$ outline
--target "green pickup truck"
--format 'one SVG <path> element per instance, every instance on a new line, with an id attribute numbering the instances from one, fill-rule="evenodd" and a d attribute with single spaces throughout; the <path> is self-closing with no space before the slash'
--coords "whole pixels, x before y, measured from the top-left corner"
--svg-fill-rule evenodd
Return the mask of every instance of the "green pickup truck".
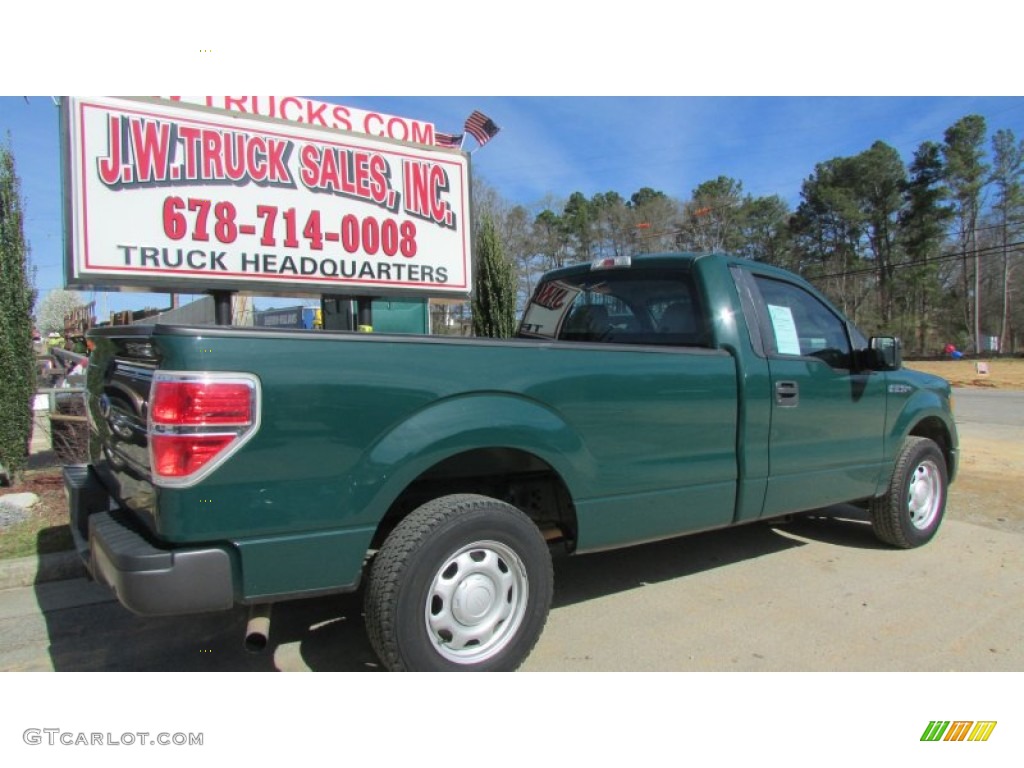
<path id="1" fill-rule="evenodd" d="M 894 547 L 912 548 L 931 540 L 940 524 L 957 463 L 958 442 L 947 381 L 902 369 L 896 338 L 866 338 L 805 281 L 785 271 L 726 255 L 665 254 L 604 260 L 549 272 L 537 287 L 514 339 L 498 340 L 220 327 L 138 326 L 95 329 L 87 382 L 91 463 L 65 469 L 73 533 L 88 567 L 130 609 L 142 615 L 171 615 L 252 607 L 254 643 L 266 638 L 269 605 L 277 601 L 364 589 L 367 632 L 382 663 L 392 670 L 508 670 L 522 664 L 543 631 L 553 590 L 551 555 L 586 553 L 855 502 L 868 507 L 876 536 Z"/>

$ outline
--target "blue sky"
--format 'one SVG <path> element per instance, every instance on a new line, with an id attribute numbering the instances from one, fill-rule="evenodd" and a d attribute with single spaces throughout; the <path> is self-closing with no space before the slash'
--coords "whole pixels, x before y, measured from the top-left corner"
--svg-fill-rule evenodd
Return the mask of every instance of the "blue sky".
<path id="1" fill-rule="evenodd" d="M 488 114 L 502 129 L 496 138 L 473 154 L 472 169 L 511 202 L 533 207 L 563 200 L 577 190 L 588 196 L 613 190 L 627 197 L 645 185 L 685 200 L 699 183 L 725 174 L 741 181 L 745 192 L 758 196 L 778 194 L 794 206 L 799 202 L 800 185 L 818 162 L 863 151 L 877 139 L 891 144 L 909 162 L 916 147 L 925 140 L 941 141 L 946 128 L 968 113 L 985 116 L 990 133 L 1005 127 L 1024 139 L 1024 97 L 427 97 L 309 96 L 316 99 L 432 122 L 442 131 L 459 132 L 466 116 L 476 108 Z M 26 215 L 26 228 L 40 295 L 63 286 L 61 191 L 58 151 L 58 111 L 49 96 L 0 96 L 0 134 L 9 136 L 21 179 Z M 124 293 L 88 294 L 83 299 L 96 299 L 98 311 L 167 305 L 167 296 Z"/>

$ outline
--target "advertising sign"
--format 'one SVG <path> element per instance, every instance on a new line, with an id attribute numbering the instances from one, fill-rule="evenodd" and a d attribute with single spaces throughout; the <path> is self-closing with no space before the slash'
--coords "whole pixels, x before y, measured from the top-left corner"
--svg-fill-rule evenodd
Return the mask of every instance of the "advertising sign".
<path id="1" fill-rule="evenodd" d="M 463 297 L 471 292 L 469 157 L 460 152 L 225 111 L 154 100 L 98 97 L 62 99 L 68 229 L 66 280 L 69 286 L 188 292 L 232 290 L 266 294 L 312 295 L 335 293 L 374 296 L 410 294 Z"/>
<path id="2" fill-rule="evenodd" d="M 435 144 L 435 127 L 433 123 L 294 96 L 166 96 L 171 100 L 307 124 L 389 138 L 401 141 L 431 145 Z"/>
<path id="3" fill-rule="evenodd" d="M 541 288 L 532 298 L 525 312 L 520 331 L 523 335 L 554 339 L 558 338 L 563 324 L 576 298 L 581 291 L 572 285 L 553 280 Z"/>

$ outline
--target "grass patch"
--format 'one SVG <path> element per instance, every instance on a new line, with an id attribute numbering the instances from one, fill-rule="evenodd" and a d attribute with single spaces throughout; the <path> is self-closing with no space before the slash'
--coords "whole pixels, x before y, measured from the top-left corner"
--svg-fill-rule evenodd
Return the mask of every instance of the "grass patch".
<path id="1" fill-rule="evenodd" d="M 18 482 L 12 486 L 0 488 L 0 496 L 12 493 L 32 492 L 39 497 L 39 501 L 28 510 L 28 518 L 0 530 L 0 559 L 18 558 L 59 552 L 73 549 L 73 541 L 70 531 L 66 498 L 64 494 L 61 467 L 25 471 Z"/>

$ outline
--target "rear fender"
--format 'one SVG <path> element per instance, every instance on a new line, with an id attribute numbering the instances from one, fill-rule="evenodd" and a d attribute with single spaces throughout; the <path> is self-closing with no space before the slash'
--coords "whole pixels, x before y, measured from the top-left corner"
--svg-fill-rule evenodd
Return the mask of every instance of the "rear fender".
<path id="1" fill-rule="evenodd" d="M 593 473 L 594 461 L 579 436 L 558 414 L 542 404 L 524 397 L 493 392 L 458 396 L 435 402 L 394 427 L 365 452 L 364 457 L 351 473 L 351 509 L 366 509 L 366 515 L 358 522 L 369 525 L 376 524 L 405 489 L 422 474 L 444 460 L 468 451 L 486 448 L 506 448 L 517 449 L 542 459 L 560 475 L 573 498 L 587 476 Z"/>

